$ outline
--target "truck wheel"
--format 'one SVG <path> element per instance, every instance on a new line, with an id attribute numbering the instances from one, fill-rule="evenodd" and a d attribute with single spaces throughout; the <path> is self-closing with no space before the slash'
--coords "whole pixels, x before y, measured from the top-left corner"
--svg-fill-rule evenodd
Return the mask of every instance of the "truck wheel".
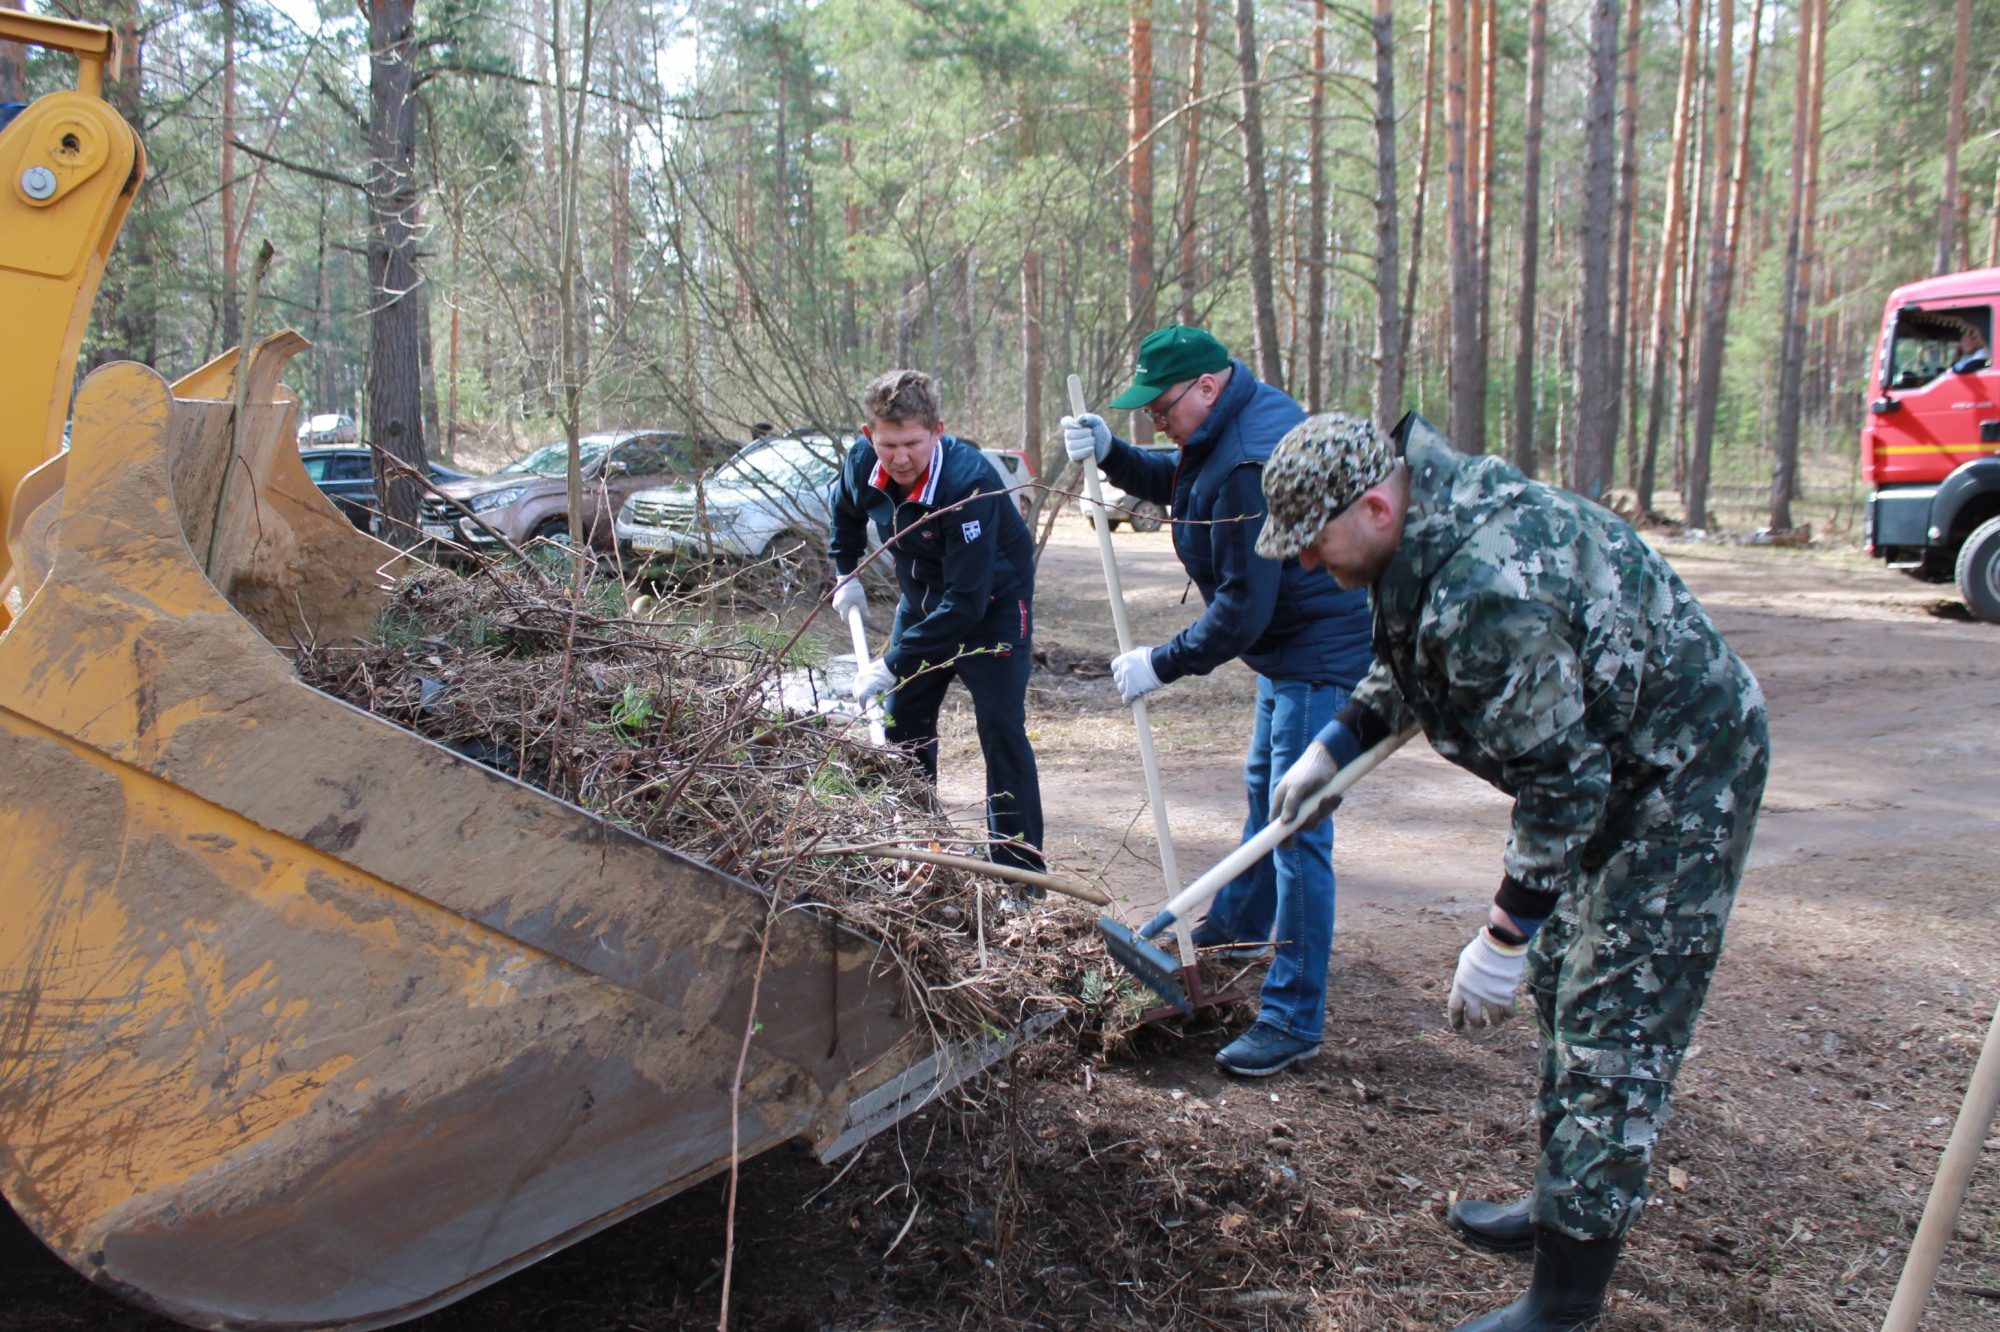
<path id="1" fill-rule="evenodd" d="M 1150 533 L 1159 531 L 1163 524 L 1164 512 L 1158 505 L 1151 502 L 1145 502 L 1135 507 L 1130 520 L 1133 531 L 1140 533 Z"/>
<path id="2" fill-rule="evenodd" d="M 1990 623 L 2000 623 L 2000 518 L 1993 518 L 1976 528 L 1962 546 L 1957 561 L 1956 578 L 1963 600 L 1978 618 Z"/>

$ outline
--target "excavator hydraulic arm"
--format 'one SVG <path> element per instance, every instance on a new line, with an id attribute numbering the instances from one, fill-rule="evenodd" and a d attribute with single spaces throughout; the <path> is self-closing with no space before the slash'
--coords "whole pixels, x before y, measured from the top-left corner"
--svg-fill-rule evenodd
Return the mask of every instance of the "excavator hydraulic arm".
<path id="1" fill-rule="evenodd" d="M 0 1187 L 26 1224 L 77 1271 L 143 1305 L 200 1328 L 381 1327 L 450 1301 L 770 1146 L 801 1138 L 838 1157 L 1049 1023 L 1051 1014 L 984 1042 L 939 1042 L 875 943 L 810 910 L 776 911 L 764 892 L 328 697 L 299 681 L 283 649 L 366 630 L 401 555 L 353 528 L 308 480 L 295 449 L 295 402 L 279 378 L 303 341 L 286 332 L 169 384 L 147 366 L 117 362 L 91 374 L 75 400 L 69 452 L 57 454 L 83 316 L 144 160 L 124 122 L 87 92 L 44 96 L 0 136 L 1 470 L 12 616 L 0 637 Z M 105 33 L 0 11 L 0 32 L 79 50 L 89 86 L 110 49 Z"/>

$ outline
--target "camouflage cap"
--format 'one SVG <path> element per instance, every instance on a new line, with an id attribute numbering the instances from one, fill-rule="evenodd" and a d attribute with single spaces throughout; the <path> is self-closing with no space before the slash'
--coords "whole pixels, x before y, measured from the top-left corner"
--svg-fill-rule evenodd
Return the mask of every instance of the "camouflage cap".
<path id="1" fill-rule="evenodd" d="M 1290 559 L 1313 542 L 1326 522 L 1339 515 L 1362 494 L 1390 474 L 1398 458 L 1393 443 L 1368 420 L 1337 412 L 1311 416 L 1284 435 L 1263 468 L 1262 485 L 1269 512 L 1255 546 L 1257 555 L 1274 560 Z"/>

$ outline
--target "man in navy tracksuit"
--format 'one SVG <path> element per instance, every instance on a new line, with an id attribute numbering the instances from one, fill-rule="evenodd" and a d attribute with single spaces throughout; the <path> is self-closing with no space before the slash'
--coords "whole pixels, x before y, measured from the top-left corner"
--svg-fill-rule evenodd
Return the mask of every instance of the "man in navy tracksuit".
<path id="1" fill-rule="evenodd" d="M 1065 449 L 1074 461 L 1094 460 L 1111 480 L 1134 497 L 1170 507 L 1176 553 L 1208 605 L 1203 614 L 1163 646 L 1135 648 L 1113 660 L 1113 674 L 1126 703 L 1184 676 L 1206 674 L 1237 656 L 1258 676 L 1255 723 L 1246 763 L 1246 840 L 1269 822 L 1271 788 L 1341 708 L 1372 662 L 1372 626 L 1365 592 L 1343 592 L 1328 579 L 1307 576 L 1296 558 L 1277 563 L 1253 550 L 1266 513 L 1260 472 L 1275 445 L 1306 414 L 1289 396 L 1259 381 L 1211 335 L 1199 329 L 1170 325 L 1141 343 L 1133 386 L 1112 402 L 1113 409 L 1145 409 L 1158 429 L 1181 446 L 1174 457 L 1146 453 L 1115 437 L 1099 416 L 1064 417 Z M 1221 890 L 1193 938 L 1201 948 L 1276 942 L 1255 1025 L 1217 1053 L 1220 1067 L 1239 1076 L 1266 1076 L 1317 1052 L 1323 1029 L 1334 914 L 1331 817 L 1302 832 Z"/>
<path id="2" fill-rule="evenodd" d="M 1035 757 L 1026 733 L 1025 690 L 1031 668 L 1033 549 L 1025 523 L 991 463 L 976 447 L 943 432 L 937 384 L 922 372 L 903 370 L 877 377 L 863 393 L 868 429 L 850 451 L 833 496 L 830 553 L 840 580 L 833 594 L 833 610 L 844 616 L 851 605 L 866 611 L 866 596 L 855 570 L 867 553 L 867 529 L 871 518 L 892 553 L 901 593 L 888 650 L 856 677 L 856 698 L 888 692 L 888 739 L 914 753 L 934 782 L 937 770 L 937 716 L 950 680 L 960 678 L 970 693 L 986 767 L 989 856 L 995 862 L 1041 871 L 1043 820 Z"/>

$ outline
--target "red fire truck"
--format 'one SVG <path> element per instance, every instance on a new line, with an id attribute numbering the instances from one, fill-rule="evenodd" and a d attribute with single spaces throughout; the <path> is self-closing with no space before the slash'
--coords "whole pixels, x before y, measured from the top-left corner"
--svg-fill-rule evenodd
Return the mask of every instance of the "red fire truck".
<path id="1" fill-rule="evenodd" d="M 1882 326 L 1875 381 L 1880 394 L 1871 402 L 1861 441 L 1862 474 L 1874 488 L 1867 505 L 1867 549 L 1890 566 L 1931 581 L 1955 580 L 1968 607 L 1982 620 L 2000 623 L 2000 456 L 2000 373 L 1992 349 L 1995 304 L 2000 304 L 2000 269 L 1983 269 L 1934 278 L 1900 287 L 1889 295 Z"/>

